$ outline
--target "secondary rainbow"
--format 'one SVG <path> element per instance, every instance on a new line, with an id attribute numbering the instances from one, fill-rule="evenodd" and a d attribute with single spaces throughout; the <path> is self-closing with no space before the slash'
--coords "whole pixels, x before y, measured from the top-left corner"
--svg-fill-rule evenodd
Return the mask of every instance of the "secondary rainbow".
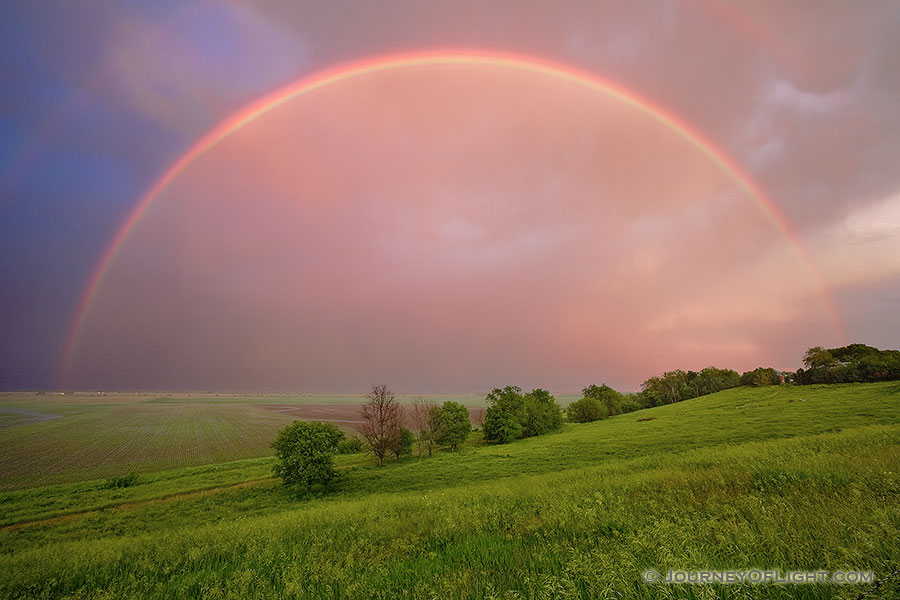
<path id="1" fill-rule="evenodd" d="M 684 139 L 730 176 L 759 207 L 768 219 L 788 241 L 805 267 L 811 284 L 820 296 L 838 333 L 846 339 L 840 316 L 816 266 L 800 238 L 775 204 L 736 162 L 699 132 L 675 115 L 626 88 L 579 69 L 531 57 L 479 51 L 440 51 L 413 54 L 385 56 L 342 66 L 305 78 L 281 88 L 246 107 L 214 128 L 200 139 L 167 170 L 142 198 L 113 238 L 95 268 L 81 297 L 65 339 L 58 380 L 62 382 L 88 314 L 109 270 L 127 239 L 149 207 L 170 184 L 193 163 L 233 133 L 276 108 L 298 97 L 357 77 L 408 68 L 455 65 L 462 66 L 478 66 L 524 71 L 578 84 L 625 103 L 655 120 Z"/>

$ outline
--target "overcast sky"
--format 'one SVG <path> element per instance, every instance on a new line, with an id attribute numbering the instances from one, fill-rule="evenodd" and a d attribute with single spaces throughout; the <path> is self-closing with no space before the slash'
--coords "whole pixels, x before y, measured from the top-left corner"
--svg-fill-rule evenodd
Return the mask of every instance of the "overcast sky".
<path id="1" fill-rule="evenodd" d="M 596 382 L 635 391 L 646 377 L 677 368 L 797 368 L 805 348 L 857 342 L 900 349 L 900 4 L 893 2 L 467 2 L 3 2 L 0 20 L 0 389 L 43 388 L 360 392 L 383 380 L 400 393 L 479 392 L 509 384 L 568 392 Z M 558 74 L 488 63 L 399 67 L 343 80 L 285 102 L 227 136 L 163 189 L 126 239 L 67 349 L 67 337 L 95 269 L 141 199 L 204 135 L 274 90 L 347 65 L 419 53 L 504 56 L 559 65 Z M 682 123 L 680 130 L 613 93 L 611 87 L 653 105 Z M 559 75 L 572 69 L 606 83 L 606 90 Z"/>

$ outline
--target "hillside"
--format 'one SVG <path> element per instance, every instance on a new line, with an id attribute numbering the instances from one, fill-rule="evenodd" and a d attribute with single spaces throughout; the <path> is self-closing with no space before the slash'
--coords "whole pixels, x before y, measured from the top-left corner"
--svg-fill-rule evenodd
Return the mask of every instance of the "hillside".
<path id="1" fill-rule="evenodd" d="M 649 586 L 640 579 L 643 570 L 693 569 L 872 570 L 877 579 L 900 565 L 900 383 L 738 389 L 583 425 L 566 425 L 562 432 L 500 446 L 467 445 L 460 453 L 443 452 L 428 460 L 409 459 L 377 469 L 363 456 L 340 457 L 344 475 L 327 497 L 296 498 L 270 478 L 270 457 L 141 475 L 137 486 L 104 490 L 102 480 L 6 492 L 0 496 L 0 597 L 251 597 L 590 598 L 723 597 L 850 598 L 871 587 L 825 585 Z M 891 581 L 871 597 L 892 597 L 900 588 Z"/>

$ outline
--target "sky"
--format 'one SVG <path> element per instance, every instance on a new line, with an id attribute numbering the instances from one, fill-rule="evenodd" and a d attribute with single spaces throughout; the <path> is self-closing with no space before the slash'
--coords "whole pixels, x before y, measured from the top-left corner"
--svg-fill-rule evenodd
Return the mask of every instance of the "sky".
<path id="1" fill-rule="evenodd" d="M 399 393 L 481 393 L 507 384 L 569 393 L 595 382 L 634 392 L 646 378 L 672 369 L 798 367 L 806 348 L 855 342 L 900 349 L 900 36 L 900 6 L 895 2 L 557 2 L 501 1 L 36 2 L 13 1 L 0 9 L 0 389 L 191 390 L 356 393 L 384 381 Z"/>

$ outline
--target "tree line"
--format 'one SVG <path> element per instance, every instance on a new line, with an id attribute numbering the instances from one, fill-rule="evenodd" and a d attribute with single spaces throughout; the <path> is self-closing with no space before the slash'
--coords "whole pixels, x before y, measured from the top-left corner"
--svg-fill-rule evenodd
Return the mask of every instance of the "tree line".
<path id="1" fill-rule="evenodd" d="M 581 399 L 569 405 L 567 412 L 568 420 L 575 422 L 589 422 L 640 409 L 670 404 L 740 386 L 760 387 L 787 384 L 804 385 L 822 383 L 874 382 L 900 379 L 900 350 L 882 350 L 862 344 L 851 344 L 843 347 L 827 349 L 818 346 L 808 349 L 803 358 L 804 367 L 795 371 L 780 371 L 770 367 L 761 367 L 739 374 L 734 370 L 708 367 L 698 372 L 677 369 L 648 379 L 642 383 L 640 392 L 623 394 L 606 385 L 591 385 L 583 389 Z"/>
<path id="2" fill-rule="evenodd" d="M 744 373 L 710 366 L 699 371 L 674 370 L 646 379 L 637 393 L 621 393 L 605 384 L 592 384 L 582 389 L 582 398 L 572 403 L 563 411 L 548 390 L 537 388 L 525 393 L 517 385 L 493 389 L 486 397 L 487 406 L 482 427 L 483 440 L 488 443 L 503 443 L 544 434 L 560 429 L 565 418 L 571 422 L 590 422 L 646 408 L 670 404 L 740 386 L 762 387 L 788 383 L 797 384 L 868 382 L 900 379 L 900 351 L 879 349 L 862 344 L 852 344 L 843 347 L 827 349 L 818 346 L 808 349 L 803 358 L 804 367 L 793 373 L 763 366 Z M 431 456 L 436 448 L 444 447 L 454 451 L 467 440 L 472 430 L 468 408 L 458 402 L 447 401 L 440 405 L 421 398 L 413 401 L 408 410 L 398 402 L 389 388 L 383 384 L 373 386 L 360 410 L 362 422 L 359 428 L 360 438 L 348 437 L 332 423 L 296 421 L 284 429 L 273 444 L 278 460 L 273 472 L 288 485 L 311 485 L 330 482 L 337 474 L 333 462 L 335 454 L 371 451 L 380 467 L 391 455 L 397 460 L 415 451 L 419 457 Z"/>

